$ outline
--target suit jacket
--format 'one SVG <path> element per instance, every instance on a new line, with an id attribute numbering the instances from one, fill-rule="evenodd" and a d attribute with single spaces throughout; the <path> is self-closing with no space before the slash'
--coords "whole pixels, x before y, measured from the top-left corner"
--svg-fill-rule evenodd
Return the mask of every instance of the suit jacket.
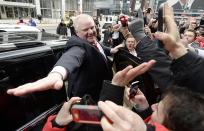
<path id="1" fill-rule="evenodd" d="M 71 62 L 72 60 L 69 55 L 67 57 L 65 52 L 63 55 L 57 63 L 56 65 L 59 66 L 65 67 L 66 70 L 67 68 L 68 76 L 68 96 L 70 97 L 77 96 L 82 97 L 86 94 L 87 94 L 91 95 L 94 101 L 96 102 L 98 101 L 103 81 L 104 80 L 111 80 L 112 76 L 112 71 L 103 55 L 95 48 L 90 44 L 87 41 L 83 40 L 76 36 L 72 36 L 67 43 L 67 51 L 72 50 L 69 48 L 76 46 L 81 48 L 85 51 L 81 65 L 76 65 Z M 107 48 L 103 51 L 107 54 L 108 50 Z"/>
<path id="2" fill-rule="evenodd" d="M 136 47 L 137 56 L 144 62 L 146 62 L 152 59 L 156 60 L 157 61 L 155 65 L 148 71 L 149 75 L 151 76 L 153 80 L 160 88 L 163 92 L 167 87 L 170 87 L 173 83 L 173 79 L 172 74 L 170 68 L 171 63 L 172 61 L 170 57 L 164 52 L 164 49 L 158 47 L 156 42 L 151 40 L 151 38 L 147 36 L 140 41 Z"/>

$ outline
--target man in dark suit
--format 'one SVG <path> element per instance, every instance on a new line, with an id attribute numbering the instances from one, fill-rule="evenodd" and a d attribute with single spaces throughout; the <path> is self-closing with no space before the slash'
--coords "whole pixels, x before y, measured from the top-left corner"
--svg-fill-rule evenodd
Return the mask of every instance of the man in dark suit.
<path id="1" fill-rule="evenodd" d="M 199 10 L 203 9 L 204 3 L 204 1 L 202 0 L 180 0 L 172 6 L 174 10 L 174 11 L 178 11 L 191 10 Z"/>
<path id="2" fill-rule="evenodd" d="M 96 35 L 96 30 L 94 20 L 90 15 L 82 14 L 77 16 L 74 20 L 73 25 L 75 29 L 77 36 L 73 36 L 68 40 L 67 45 L 67 50 L 58 61 L 55 65 L 53 69 L 48 76 L 42 79 L 32 83 L 26 84 L 14 89 L 8 90 L 7 93 L 18 96 L 37 91 L 41 91 L 51 89 L 61 89 L 63 85 L 63 80 L 68 80 L 69 84 L 68 85 L 68 97 L 78 96 L 83 98 L 83 95 L 87 94 L 91 95 L 94 101 L 98 101 L 99 95 L 101 88 L 103 80 L 110 80 L 112 77 L 112 71 L 108 64 L 108 60 L 106 55 L 110 55 L 117 52 L 117 47 L 111 49 L 107 47 L 101 45 L 97 42 Z"/>

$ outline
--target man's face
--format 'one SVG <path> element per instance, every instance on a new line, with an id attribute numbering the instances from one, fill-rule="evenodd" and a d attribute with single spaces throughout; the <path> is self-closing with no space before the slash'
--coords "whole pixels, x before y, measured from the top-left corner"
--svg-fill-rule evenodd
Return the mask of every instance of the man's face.
<path id="1" fill-rule="evenodd" d="M 127 38 L 126 43 L 126 45 L 129 51 L 131 51 L 135 49 L 135 47 L 136 43 L 134 38 Z"/>
<path id="2" fill-rule="evenodd" d="M 151 107 L 153 111 L 151 118 L 153 122 L 156 122 L 162 124 L 164 120 L 165 116 L 165 115 L 164 111 L 165 113 L 164 102 L 162 99 L 160 102 L 152 105 Z"/>
<path id="3" fill-rule="evenodd" d="M 93 20 L 94 19 L 88 18 L 86 19 L 80 19 L 78 22 L 79 26 L 78 24 L 78 29 L 76 31 L 77 36 L 78 36 L 82 39 L 86 40 L 90 43 L 95 43 L 96 41 L 96 31 L 95 24 Z"/>
<path id="4" fill-rule="evenodd" d="M 192 43 L 195 39 L 193 38 L 195 38 L 195 34 L 194 33 L 190 31 L 186 31 L 184 34 L 184 38 L 188 43 L 188 44 Z"/>

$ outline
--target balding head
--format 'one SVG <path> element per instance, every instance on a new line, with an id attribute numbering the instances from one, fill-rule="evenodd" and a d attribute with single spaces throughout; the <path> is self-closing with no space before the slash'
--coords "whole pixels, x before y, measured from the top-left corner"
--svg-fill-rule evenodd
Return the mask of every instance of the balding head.
<path id="1" fill-rule="evenodd" d="M 77 16 L 75 16 L 77 17 L 73 19 L 73 25 L 76 31 L 79 31 L 80 27 L 81 24 L 86 21 L 93 21 L 94 22 L 93 18 L 89 15 L 85 14 L 81 14 Z"/>
<path id="2" fill-rule="evenodd" d="M 83 39 L 89 42 L 90 43 L 95 43 L 97 41 L 96 38 L 96 32 L 95 23 L 93 19 L 90 15 L 85 14 L 81 14 L 77 16 L 73 21 L 73 25 L 75 29 L 76 33 L 76 35 L 82 39 Z"/>

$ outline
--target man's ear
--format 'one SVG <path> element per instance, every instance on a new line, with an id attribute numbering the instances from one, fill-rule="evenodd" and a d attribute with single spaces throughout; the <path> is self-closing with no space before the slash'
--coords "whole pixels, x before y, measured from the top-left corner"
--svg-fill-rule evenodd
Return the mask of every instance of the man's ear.
<path id="1" fill-rule="evenodd" d="M 76 35 L 78 32 L 74 27 L 74 31 Z"/>

